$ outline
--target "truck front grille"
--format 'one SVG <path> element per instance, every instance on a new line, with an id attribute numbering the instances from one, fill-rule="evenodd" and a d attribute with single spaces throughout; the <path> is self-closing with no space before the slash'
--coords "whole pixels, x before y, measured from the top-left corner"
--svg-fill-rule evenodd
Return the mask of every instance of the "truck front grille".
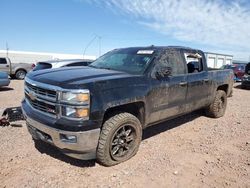
<path id="1" fill-rule="evenodd" d="M 39 111 L 47 114 L 55 116 L 57 113 L 57 108 L 56 104 L 57 96 L 57 92 L 53 90 L 46 89 L 39 86 L 31 85 L 30 83 L 26 82 L 25 83 L 25 97 L 26 101 L 30 104 L 30 106 Z"/>
<path id="2" fill-rule="evenodd" d="M 25 82 L 25 84 L 26 88 L 35 93 L 38 95 L 43 96 L 46 98 L 49 98 L 53 100 L 56 100 L 56 95 L 57 97 L 56 91 L 46 89 L 32 85 L 27 82 Z"/>

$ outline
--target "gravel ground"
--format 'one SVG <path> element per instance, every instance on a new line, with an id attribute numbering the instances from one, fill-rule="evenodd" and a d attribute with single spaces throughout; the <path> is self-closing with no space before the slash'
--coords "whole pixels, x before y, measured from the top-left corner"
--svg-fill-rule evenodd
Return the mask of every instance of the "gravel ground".
<path id="1" fill-rule="evenodd" d="M 94 161 L 83 161 L 72 159 L 61 154 L 51 146 L 39 144 L 35 145 L 27 131 L 24 121 L 19 122 L 23 127 L 0 127 L 0 149 L 1 153 L 0 158 L 0 187 L 116 187 L 250 187 L 250 90 L 243 90 L 235 85 L 233 97 L 228 99 L 228 107 L 225 116 L 219 119 L 211 119 L 204 116 L 202 112 L 196 112 L 149 128 L 144 131 L 144 139 L 136 156 L 126 162 L 116 166 L 107 168 L 99 165 Z M 19 106 L 23 96 L 23 81 L 12 80 L 10 87 L 0 89 L 0 110 L 6 107 Z"/>

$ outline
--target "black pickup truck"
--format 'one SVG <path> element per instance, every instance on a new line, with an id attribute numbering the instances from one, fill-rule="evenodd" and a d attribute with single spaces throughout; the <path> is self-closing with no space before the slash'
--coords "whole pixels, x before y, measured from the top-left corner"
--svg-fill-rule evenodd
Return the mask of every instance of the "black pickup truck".
<path id="1" fill-rule="evenodd" d="M 207 115 L 214 118 L 218 118 L 224 115 L 227 104 L 227 96 L 231 93 L 233 82 L 233 70 L 224 70 L 208 71 L 203 51 L 181 47 L 161 47 L 151 46 L 149 47 L 139 47 L 116 49 L 107 53 L 95 61 L 89 67 L 74 67 L 50 70 L 44 70 L 29 73 L 25 79 L 25 98 L 22 103 L 22 108 L 27 124 L 28 129 L 34 140 L 41 140 L 53 145 L 69 156 L 83 160 L 97 158 L 98 162 L 106 166 L 111 166 L 127 160 L 137 153 L 142 137 L 142 130 L 147 127 L 190 112 L 199 109 L 204 109 Z"/>

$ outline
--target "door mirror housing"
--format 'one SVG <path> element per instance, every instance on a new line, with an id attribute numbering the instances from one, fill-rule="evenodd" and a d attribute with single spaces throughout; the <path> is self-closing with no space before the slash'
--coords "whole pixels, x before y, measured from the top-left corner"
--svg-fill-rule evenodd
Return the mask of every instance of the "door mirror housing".
<path id="1" fill-rule="evenodd" d="M 172 75 L 172 68 L 170 67 L 164 66 L 162 66 L 158 68 L 156 72 L 156 78 L 159 78 L 157 79 L 162 78 L 168 77 Z"/>

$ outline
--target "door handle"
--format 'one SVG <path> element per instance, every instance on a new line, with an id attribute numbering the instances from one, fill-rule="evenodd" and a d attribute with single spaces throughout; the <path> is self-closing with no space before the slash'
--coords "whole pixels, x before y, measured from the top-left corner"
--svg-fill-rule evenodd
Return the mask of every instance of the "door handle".
<path id="1" fill-rule="evenodd" d="M 9 67 L 9 65 L 6 65 L 6 67 Z"/>
<path id="2" fill-rule="evenodd" d="M 202 80 L 205 82 L 208 82 L 210 80 L 207 78 Z"/>
<path id="3" fill-rule="evenodd" d="M 187 82 L 180 82 L 179 85 L 182 86 L 186 86 L 187 84 Z"/>

